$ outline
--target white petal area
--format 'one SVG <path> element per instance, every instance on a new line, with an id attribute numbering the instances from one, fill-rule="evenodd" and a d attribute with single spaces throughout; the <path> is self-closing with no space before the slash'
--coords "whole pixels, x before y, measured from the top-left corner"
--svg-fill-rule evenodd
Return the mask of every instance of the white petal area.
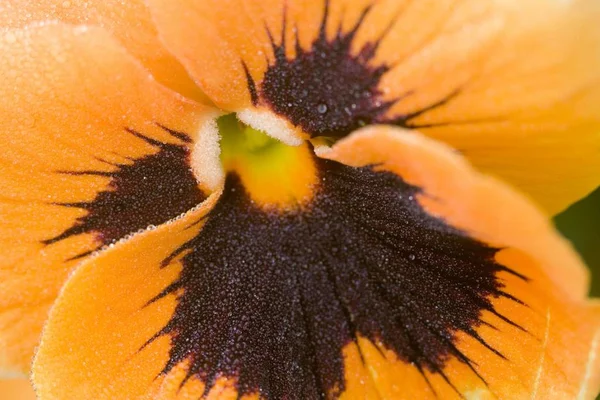
<path id="1" fill-rule="evenodd" d="M 240 111 L 236 114 L 238 119 L 245 124 L 255 129 L 263 132 L 275 139 L 280 141 L 285 144 L 291 146 L 300 146 L 304 141 L 302 132 L 294 127 L 285 119 L 268 110 L 249 108 Z"/>
<path id="2" fill-rule="evenodd" d="M 329 154 L 332 150 L 333 149 L 329 146 L 324 144 L 317 144 L 313 143 L 314 149 L 315 154 L 319 157 L 323 157 L 326 158 L 328 153 Z"/>
<path id="3" fill-rule="evenodd" d="M 204 187 L 212 191 L 217 190 L 224 181 L 225 173 L 222 167 L 220 156 L 221 152 L 220 147 L 220 135 L 216 119 L 212 119 L 207 121 L 200 127 L 197 139 L 191 154 L 191 160 L 192 170 L 199 183 Z"/>

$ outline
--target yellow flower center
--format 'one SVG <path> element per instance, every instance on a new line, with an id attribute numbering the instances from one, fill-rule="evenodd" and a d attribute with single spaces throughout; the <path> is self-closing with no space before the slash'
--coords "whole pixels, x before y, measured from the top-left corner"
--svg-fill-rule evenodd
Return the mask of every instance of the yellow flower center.
<path id="1" fill-rule="evenodd" d="M 234 173 L 239 176 L 251 199 L 260 205 L 267 208 L 287 209 L 298 207 L 312 198 L 312 192 L 317 179 L 317 174 L 313 159 L 312 151 L 306 142 L 298 146 L 289 146 L 267 135 L 240 122 L 232 113 L 218 119 L 217 123 L 221 139 L 221 163 L 226 173 Z"/>

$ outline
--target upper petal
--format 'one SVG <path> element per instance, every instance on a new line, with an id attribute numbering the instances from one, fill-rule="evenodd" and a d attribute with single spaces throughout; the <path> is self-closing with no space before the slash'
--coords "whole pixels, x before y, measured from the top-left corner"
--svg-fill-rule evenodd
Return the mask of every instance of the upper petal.
<path id="1" fill-rule="evenodd" d="M 203 208 L 169 225 L 138 236 L 82 264 L 68 281 L 50 316 L 35 364 L 34 379 L 41 399 L 80 398 L 264 398 L 432 399 L 479 398 L 538 399 L 593 398 L 599 388 L 600 370 L 596 358 L 600 314 L 598 308 L 585 299 L 587 283 L 584 266 L 536 208 L 506 186 L 476 172 L 448 148 L 416 134 L 392 128 L 372 128 L 344 139 L 314 162 L 320 178 L 309 202 L 283 212 L 263 208 L 251 199 L 237 175 L 228 175 L 221 197 L 213 196 Z"/>
<path id="2" fill-rule="evenodd" d="M 309 135 L 341 138 L 364 124 L 383 123 L 418 129 L 459 149 L 476 167 L 506 180 L 527 192 L 552 215 L 593 190 L 600 182 L 600 31 L 599 27 L 600 7 L 596 1 L 565 2 L 538 0 L 483 2 L 474 0 L 422 1 L 344 1 L 326 0 L 308 3 L 299 1 L 190 1 L 147 0 L 163 41 L 215 103 L 229 110 L 251 109 L 270 110 Z"/>
<path id="3" fill-rule="evenodd" d="M 205 198 L 190 170 L 188 155 L 190 143 L 208 110 L 160 86 L 121 46 L 102 30 L 49 24 L 41 27 L 2 31 L 0 35 L 0 127 L 0 141 L 3 147 L 0 156 L 0 288 L 0 368 L 5 371 L 26 372 L 49 307 L 73 267 L 89 254 L 135 231 L 167 221 L 190 209 Z"/>
<path id="4" fill-rule="evenodd" d="M 81 24 L 101 26 L 113 34 L 120 43 L 149 70 L 158 81 L 191 98 L 202 101 L 208 101 L 206 97 L 190 78 L 185 70 L 177 60 L 166 50 L 160 41 L 149 12 L 142 0 L 105 0 L 71 1 L 42 0 L 38 1 L 20 0 L 5 0 L 0 5 L 0 26 L 12 28 L 20 28 L 30 24 L 57 21 L 77 25 Z"/>

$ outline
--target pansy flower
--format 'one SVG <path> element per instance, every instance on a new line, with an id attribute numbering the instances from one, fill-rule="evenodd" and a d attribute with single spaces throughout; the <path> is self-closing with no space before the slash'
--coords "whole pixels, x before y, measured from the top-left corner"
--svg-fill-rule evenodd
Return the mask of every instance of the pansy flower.
<path id="1" fill-rule="evenodd" d="M 5 0 L 0 7 L 0 113 L 2 150 L 0 154 L 0 367 L 3 374 L 28 373 L 33 355 L 32 380 L 41 399 L 591 399 L 600 388 L 600 308 L 586 298 L 588 274 L 573 250 L 555 232 L 546 218 L 597 187 L 600 179 L 600 5 L 597 1 L 513 0 L 367 0 L 251 0 L 43 1 Z"/>

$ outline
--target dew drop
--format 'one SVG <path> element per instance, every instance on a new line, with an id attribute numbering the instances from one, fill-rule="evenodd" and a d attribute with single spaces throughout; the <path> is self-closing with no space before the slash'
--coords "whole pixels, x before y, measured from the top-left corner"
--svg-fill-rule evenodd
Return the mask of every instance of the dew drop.
<path id="1" fill-rule="evenodd" d="M 413 254 L 411 254 L 407 257 L 411 260 L 414 261 L 416 258 L 417 257 Z"/>
<path id="2" fill-rule="evenodd" d="M 317 110 L 320 114 L 325 114 L 327 112 L 328 108 L 326 104 L 321 103 L 321 104 L 318 105 Z"/>

